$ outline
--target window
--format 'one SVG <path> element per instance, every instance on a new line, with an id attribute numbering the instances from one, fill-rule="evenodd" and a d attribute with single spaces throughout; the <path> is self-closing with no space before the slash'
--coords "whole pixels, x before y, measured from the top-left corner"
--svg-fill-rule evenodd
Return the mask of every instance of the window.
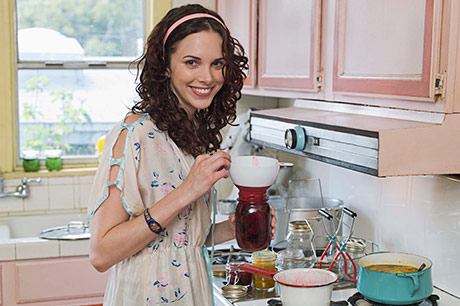
<path id="1" fill-rule="evenodd" d="M 121 119 L 137 98 L 135 88 L 136 66 L 128 68 L 130 63 L 142 54 L 145 34 L 144 24 L 144 0 L 17 0 L 16 5 L 16 74 L 17 121 L 16 132 L 18 136 L 16 154 L 17 164 L 20 164 L 21 153 L 30 149 L 40 151 L 42 157 L 46 149 L 62 149 L 65 164 L 97 161 L 95 145 L 99 138 L 103 136 Z"/>

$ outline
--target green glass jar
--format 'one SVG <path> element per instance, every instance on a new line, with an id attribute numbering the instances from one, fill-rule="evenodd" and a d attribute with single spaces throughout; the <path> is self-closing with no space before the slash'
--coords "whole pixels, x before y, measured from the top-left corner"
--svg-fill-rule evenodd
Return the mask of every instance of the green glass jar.
<path id="1" fill-rule="evenodd" d="M 45 164 L 48 170 L 51 171 L 58 171 L 62 169 L 62 157 L 61 159 L 62 154 L 62 150 L 46 150 L 45 153 L 46 159 Z"/>
<path id="2" fill-rule="evenodd" d="M 39 156 L 39 152 L 35 150 L 26 150 L 28 151 L 24 151 L 22 156 L 23 160 L 23 167 L 25 172 L 35 172 L 39 170 L 40 163 Z"/>

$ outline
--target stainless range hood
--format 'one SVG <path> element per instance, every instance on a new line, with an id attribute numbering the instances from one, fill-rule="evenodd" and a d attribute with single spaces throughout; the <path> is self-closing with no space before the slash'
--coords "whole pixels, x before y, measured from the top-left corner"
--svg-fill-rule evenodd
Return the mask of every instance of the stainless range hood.
<path id="1" fill-rule="evenodd" d="M 308 105 L 257 111 L 251 112 L 250 123 L 250 136 L 251 142 L 310 158 L 363 173 L 382 177 L 387 176 L 460 173 L 460 114 L 428 114 L 413 112 L 407 115 L 405 111 L 388 111 L 388 114 L 363 106 L 349 106 L 331 111 L 337 103 L 312 102 Z"/>

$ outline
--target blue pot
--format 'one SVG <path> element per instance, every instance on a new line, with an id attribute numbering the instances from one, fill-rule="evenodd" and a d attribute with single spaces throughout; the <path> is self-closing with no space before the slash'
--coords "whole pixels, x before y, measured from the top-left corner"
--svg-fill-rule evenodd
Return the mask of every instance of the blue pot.
<path id="1" fill-rule="evenodd" d="M 362 257 L 358 262 L 358 270 L 357 289 L 363 296 L 375 302 L 379 303 L 395 305 L 403 305 L 419 303 L 432 294 L 433 290 L 431 272 L 432 262 L 428 259 L 424 257 L 416 255 L 403 253 L 375 253 Z M 421 271 L 410 273 L 391 273 L 372 271 L 365 267 L 372 265 L 385 264 L 408 265 L 416 267 L 420 267 L 423 263 L 427 266 Z"/>

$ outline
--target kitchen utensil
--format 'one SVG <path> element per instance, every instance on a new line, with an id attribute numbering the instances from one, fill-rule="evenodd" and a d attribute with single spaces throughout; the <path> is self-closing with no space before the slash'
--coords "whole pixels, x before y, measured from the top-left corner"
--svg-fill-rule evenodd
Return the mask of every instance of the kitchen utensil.
<path id="1" fill-rule="evenodd" d="M 275 208 L 275 212 L 277 219 L 277 231 L 274 239 L 271 245 L 280 247 L 287 234 L 288 226 L 290 221 L 308 220 L 315 234 L 320 235 L 325 235 L 324 229 L 321 223 L 321 216 L 318 216 L 318 209 L 324 208 L 333 215 L 339 215 L 343 204 L 341 200 L 323 197 L 321 182 L 320 178 L 291 179 L 288 184 L 287 198 L 279 197 L 273 197 L 269 198 L 269 204 Z M 338 222 L 338 219 L 334 219 L 334 222 Z"/>
<path id="2" fill-rule="evenodd" d="M 358 261 L 358 271 L 357 288 L 360 293 L 368 299 L 378 303 L 397 305 L 417 304 L 425 299 L 433 293 L 433 287 L 431 273 L 432 262 L 428 259 L 418 255 L 403 253 L 382 252 L 370 254 L 363 257 Z M 390 273 L 374 271 L 366 268 L 371 265 L 385 264 L 406 265 L 416 267 L 420 267 L 424 262 L 426 266 L 422 271 L 418 271 L 410 273 Z"/>
<path id="3" fill-rule="evenodd" d="M 271 244 L 273 248 L 279 247 L 280 248 L 285 247 L 285 243 L 289 222 L 300 220 L 307 218 L 316 236 L 326 236 L 322 222 L 322 217 L 318 215 L 318 211 L 324 203 L 328 212 L 332 215 L 337 217 L 333 221 L 336 226 L 338 223 L 338 217 L 341 213 L 343 203 L 340 199 L 324 197 L 308 196 L 288 198 L 284 198 L 280 196 L 271 196 L 268 201 L 269 205 L 275 208 L 276 222 L 276 230 L 275 237 Z M 325 241 L 323 245 L 316 244 L 315 247 L 323 249 L 326 247 L 328 241 Z"/>
<path id="4" fill-rule="evenodd" d="M 260 156 L 238 156 L 232 157 L 232 161 L 229 173 L 233 182 L 236 186 L 253 187 L 266 187 L 267 190 L 274 182 L 279 172 L 279 168 L 280 166 L 278 160 L 273 158 Z"/>
<path id="5" fill-rule="evenodd" d="M 320 258 L 319 267 L 322 268 L 322 262 L 324 258 L 328 252 L 331 247 L 332 250 L 337 249 L 337 252 L 334 257 L 329 267 L 329 271 L 332 270 L 334 265 L 340 256 L 342 256 L 344 264 L 344 274 L 356 283 L 356 271 L 357 271 L 355 263 L 349 254 L 346 249 L 347 244 L 351 236 L 352 236 L 355 219 L 357 215 L 356 213 L 345 207 L 343 207 L 340 219 L 338 226 L 333 233 L 329 231 L 328 227 L 325 220 L 333 221 L 333 216 L 329 214 L 326 210 L 322 209 L 319 210 L 320 215 L 323 217 L 323 224 L 326 232 L 329 238 L 329 242 L 326 248 Z M 347 237 L 344 241 L 340 241 L 337 239 L 337 235 L 340 228 L 343 224 L 345 214 L 351 217 L 352 221 L 351 222 L 349 233 Z M 353 268 L 353 272 L 350 276 L 347 266 L 348 260 L 352 263 Z"/>
<path id="6" fill-rule="evenodd" d="M 425 262 L 424 264 L 423 262 L 418 269 L 417 272 L 419 272 L 423 270 L 426 266 Z"/>
<path id="7" fill-rule="evenodd" d="M 334 282 L 337 281 L 338 277 L 335 273 L 325 270 L 313 268 L 290 269 L 278 272 L 253 266 L 248 264 L 243 264 L 239 267 L 246 271 L 266 277 L 272 277 L 280 287 L 282 305 L 287 306 L 302 306 L 306 305 L 325 306 L 329 306 Z"/>
<path id="8" fill-rule="evenodd" d="M 71 221 L 65 226 L 55 227 L 47 229 L 41 232 L 39 236 L 41 238 L 55 240 L 73 240 L 90 239 L 90 229 L 87 225 L 80 221 Z"/>

